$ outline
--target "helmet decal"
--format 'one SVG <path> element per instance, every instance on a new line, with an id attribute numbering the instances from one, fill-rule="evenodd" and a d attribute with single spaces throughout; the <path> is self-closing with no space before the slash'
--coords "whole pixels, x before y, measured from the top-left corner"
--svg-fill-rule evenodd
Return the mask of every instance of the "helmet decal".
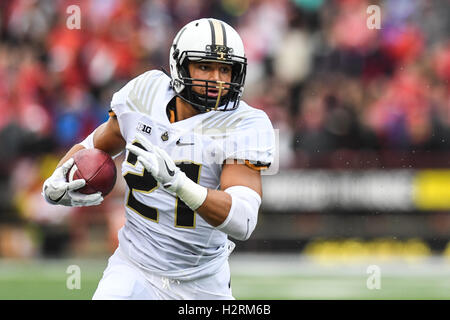
<path id="1" fill-rule="evenodd" d="M 222 46 L 226 47 L 226 33 L 225 28 L 222 22 L 214 19 L 208 19 L 208 20 L 211 30 L 212 46 Z"/>

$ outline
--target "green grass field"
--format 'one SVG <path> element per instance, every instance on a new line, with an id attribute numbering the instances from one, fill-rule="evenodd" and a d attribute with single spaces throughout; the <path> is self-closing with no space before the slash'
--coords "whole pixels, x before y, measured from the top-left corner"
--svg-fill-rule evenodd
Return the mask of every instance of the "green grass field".
<path id="1" fill-rule="evenodd" d="M 290 255 L 253 255 L 233 254 L 230 260 L 233 293 L 236 299 L 259 299 L 266 300 L 291 299 L 450 299 L 450 261 L 439 258 L 430 258 L 425 261 L 410 263 L 402 261 L 370 261 L 348 264 L 338 263 L 318 264 L 303 257 Z M 91 299 L 107 261 L 107 257 L 97 260 L 77 259 L 14 261 L 0 259 L 0 299 L 21 300 L 33 299 L 56 300 Z M 66 282 L 69 276 L 66 272 L 69 265 L 78 265 L 81 271 L 81 289 L 67 290 Z M 366 283 L 368 278 L 367 267 L 374 264 L 380 267 L 380 289 L 368 290 Z"/>

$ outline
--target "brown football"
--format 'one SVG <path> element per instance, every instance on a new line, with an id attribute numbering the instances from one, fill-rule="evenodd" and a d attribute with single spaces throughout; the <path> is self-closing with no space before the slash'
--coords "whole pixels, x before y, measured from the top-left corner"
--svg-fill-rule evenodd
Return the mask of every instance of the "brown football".
<path id="1" fill-rule="evenodd" d="M 86 185 L 76 191 L 85 194 L 92 194 L 97 192 L 101 192 L 103 197 L 110 193 L 115 184 L 117 175 L 115 163 L 109 155 L 103 151 L 98 149 L 83 149 L 73 154 L 74 164 L 67 174 L 67 181 L 72 181 L 78 179 L 85 179 Z"/>

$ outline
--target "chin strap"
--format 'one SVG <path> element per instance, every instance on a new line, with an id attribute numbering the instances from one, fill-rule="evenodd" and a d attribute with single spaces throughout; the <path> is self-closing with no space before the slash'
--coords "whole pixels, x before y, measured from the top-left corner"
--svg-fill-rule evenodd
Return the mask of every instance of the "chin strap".
<path id="1" fill-rule="evenodd" d="M 165 68 L 161 66 L 160 69 L 163 73 L 165 73 L 168 77 L 172 79 L 170 74 L 169 73 Z"/>
<path id="2" fill-rule="evenodd" d="M 219 87 L 216 86 L 219 90 L 216 102 L 214 109 L 216 111 L 219 105 L 219 104 L 222 94 L 224 82 L 222 81 L 217 81 L 217 82 L 219 85 Z"/>

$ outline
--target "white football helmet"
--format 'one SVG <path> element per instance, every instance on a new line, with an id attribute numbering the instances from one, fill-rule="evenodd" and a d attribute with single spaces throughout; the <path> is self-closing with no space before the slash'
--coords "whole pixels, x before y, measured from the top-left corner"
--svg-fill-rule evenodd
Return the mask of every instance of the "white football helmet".
<path id="1" fill-rule="evenodd" d="M 170 52 L 170 71 L 172 80 L 171 84 L 177 95 L 201 112 L 207 112 L 211 110 L 218 110 L 225 111 L 237 109 L 241 95 L 242 97 L 246 73 L 247 61 L 242 40 L 236 30 L 226 23 L 217 19 L 207 18 L 203 18 L 189 23 L 182 28 L 175 37 Z M 201 79 L 194 79 L 190 77 L 188 66 L 188 61 L 209 61 L 232 64 L 232 77 L 231 82 L 212 81 Z M 219 95 L 215 98 L 208 97 L 208 88 L 219 89 Z M 195 86 L 207 88 L 205 95 L 201 95 L 191 90 Z M 224 95 L 220 95 L 225 85 L 228 92 Z M 202 84 L 192 84 L 195 81 Z"/>

